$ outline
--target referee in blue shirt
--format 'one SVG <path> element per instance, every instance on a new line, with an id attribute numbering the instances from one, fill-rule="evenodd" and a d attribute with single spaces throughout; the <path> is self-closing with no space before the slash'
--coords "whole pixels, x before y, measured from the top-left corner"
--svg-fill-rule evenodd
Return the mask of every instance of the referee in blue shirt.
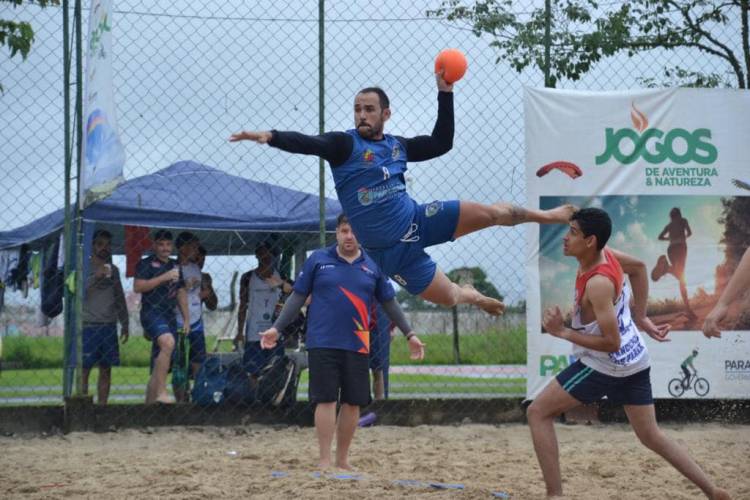
<path id="1" fill-rule="evenodd" d="M 424 359 L 424 345 L 412 330 L 396 300 L 394 289 L 372 259 L 361 250 L 346 216 L 342 214 L 338 218 L 336 232 L 337 244 L 314 252 L 307 260 L 294 285 L 294 289 L 273 326 L 261 334 L 261 346 L 266 349 L 275 348 L 281 330 L 295 317 L 308 297 L 312 297 L 308 310 L 307 346 L 309 361 L 309 400 L 316 404 L 315 424 L 320 450 L 319 466 L 324 469 L 331 466 L 331 447 L 335 430 L 337 441 L 335 466 L 344 469 L 351 469 L 348 460 L 349 448 L 359 419 L 360 407 L 370 404 L 369 373 L 370 326 L 373 320 L 370 315 L 374 301 L 381 303 L 387 314 L 407 338 L 412 360 Z M 341 409 L 336 424 L 336 403 L 341 401 Z"/>

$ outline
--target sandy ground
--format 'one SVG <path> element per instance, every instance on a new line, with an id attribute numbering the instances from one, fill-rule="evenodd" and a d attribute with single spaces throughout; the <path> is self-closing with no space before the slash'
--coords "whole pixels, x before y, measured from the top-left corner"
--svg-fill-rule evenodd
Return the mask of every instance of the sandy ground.
<path id="1" fill-rule="evenodd" d="M 496 426 L 482 425 L 403 427 L 376 427 L 357 430 L 351 460 L 362 480 L 312 477 L 317 450 L 313 428 L 279 428 L 252 426 L 237 428 L 167 428 L 121 431 L 102 434 L 76 433 L 65 435 L 0 437 L 0 498 L 244 498 L 492 498 L 491 492 L 503 491 L 513 498 L 542 498 L 544 490 L 526 426 L 518 424 Z M 626 425 L 557 426 L 567 499 L 700 499 L 700 492 L 661 459 L 641 446 Z M 666 432 L 684 446 L 719 484 L 729 487 L 735 498 L 750 499 L 750 426 L 692 425 L 665 425 Z M 425 486 L 394 485 L 394 479 L 464 484 L 465 490 L 439 490 Z"/>

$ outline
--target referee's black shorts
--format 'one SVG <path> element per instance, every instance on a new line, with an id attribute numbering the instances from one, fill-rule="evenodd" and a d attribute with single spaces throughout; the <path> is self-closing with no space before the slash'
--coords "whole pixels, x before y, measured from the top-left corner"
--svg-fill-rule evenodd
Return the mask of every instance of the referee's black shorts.
<path id="1" fill-rule="evenodd" d="M 346 350 L 323 348 L 315 348 L 308 351 L 309 374 L 309 398 L 311 403 L 322 403 L 339 402 L 362 407 L 367 406 L 371 401 L 369 383 L 369 355 Z"/>

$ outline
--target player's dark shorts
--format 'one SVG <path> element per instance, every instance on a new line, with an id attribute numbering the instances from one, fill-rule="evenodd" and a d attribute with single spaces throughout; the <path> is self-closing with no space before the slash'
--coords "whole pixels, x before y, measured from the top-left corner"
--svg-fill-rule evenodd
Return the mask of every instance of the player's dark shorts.
<path id="1" fill-rule="evenodd" d="M 188 337 L 190 347 L 189 350 L 189 363 L 201 363 L 205 360 L 206 354 L 206 348 L 204 326 L 201 318 L 191 325 Z"/>
<path id="2" fill-rule="evenodd" d="M 589 367 L 578 360 L 558 374 L 556 379 L 563 389 L 580 402 L 585 404 L 600 401 L 605 395 L 612 403 L 627 405 L 648 405 L 653 404 L 652 390 L 650 380 L 650 367 L 626 377 L 615 377 L 603 374 Z"/>
<path id="3" fill-rule="evenodd" d="M 247 373 L 254 376 L 258 376 L 262 370 L 270 361 L 275 356 L 284 356 L 284 348 L 283 343 L 278 342 L 275 348 L 269 349 L 262 349 L 260 341 L 245 342 L 243 357 L 243 365 Z"/>
<path id="4" fill-rule="evenodd" d="M 104 368 L 114 366 L 119 366 L 120 362 L 117 329 L 117 323 L 103 323 L 99 324 L 90 324 L 84 325 L 82 342 L 83 352 L 82 363 L 84 369 L 90 369 L 94 366 L 98 365 Z"/>
<path id="5" fill-rule="evenodd" d="M 367 406 L 371 401 L 370 397 L 368 363 L 368 355 L 346 350 L 322 348 L 308 350 L 309 376 L 309 398 L 311 403 L 322 403 L 339 402 L 359 406 Z"/>
<path id="6" fill-rule="evenodd" d="M 140 317 L 143 330 L 147 339 L 155 342 L 159 336 L 169 333 L 176 335 L 177 325 L 173 311 L 166 311 L 162 312 L 154 310 L 146 312 L 141 311 Z"/>
<path id="7" fill-rule="evenodd" d="M 175 319 L 174 312 L 170 311 L 161 312 L 157 311 L 150 311 L 145 313 L 141 311 L 141 322 L 145 337 L 150 339 L 152 343 L 150 368 L 152 372 L 155 361 L 159 354 L 161 349 L 158 340 L 162 335 L 171 335 L 174 341 L 175 347 L 177 340 L 177 324 Z M 174 361 L 175 355 L 174 348 L 170 359 Z"/>
<path id="8" fill-rule="evenodd" d="M 416 206 L 414 219 L 408 232 L 401 237 L 401 241 L 392 247 L 383 249 L 375 249 L 367 248 L 367 253 L 371 256 L 384 272 L 412 294 L 417 295 L 421 293 L 429 286 L 436 272 L 437 265 L 423 249 L 452 240 L 458 224 L 460 205 L 458 199 L 449 201 L 435 201 L 431 203 Z"/>

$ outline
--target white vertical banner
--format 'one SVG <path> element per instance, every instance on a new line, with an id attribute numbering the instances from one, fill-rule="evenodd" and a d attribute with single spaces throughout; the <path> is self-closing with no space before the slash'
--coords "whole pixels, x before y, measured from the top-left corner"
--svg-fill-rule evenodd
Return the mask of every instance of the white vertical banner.
<path id="1" fill-rule="evenodd" d="M 741 301 L 733 305 L 721 339 L 706 339 L 700 329 L 750 242 L 750 160 L 747 143 L 750 138 L 750 91 L 723 89 L 672 89 L 600 92 L 526 88 L 524 97 L 527 189 L 530 207 L 547 209 L 567 203 L 604 208 L 613 220 L 613 230 L 608 244 L 645 262 L 649 280 L 648 315 L 656 324 L 671 324 L 670 342 L 659 343 L 644 335 L 651 358 L 651 381 L 655 398 L 747 398 L 750 394 L 750 307 Z M 528 225 L 529 245 L 527 315 L 528 339 L 528 367 L 527 396 L 533 398 L 555 375 L 573 362 L 571 344 L 542 332 L 541 318 L 544 308 L 558 305 L 569 322 L 573 307 L 575 278 L 579 262 L 563 254 L 562 247 L 566 225 Z M 682 384 L 683 366 L 702 380 Z"/>
<path id="2" fill-rule="evenodd" d="M 84 127 L 80 172 L 79 199 L 81 209 L 96 200 L 107 197 L 123 179 L 123 167 L 125 160 L 125 154 L 117 129 L 113 90 L 112 59 L 112 0 L 92 0 L 90 5 L 88 34 L 86 49 L 86 66 L 83 109 Z"/>

